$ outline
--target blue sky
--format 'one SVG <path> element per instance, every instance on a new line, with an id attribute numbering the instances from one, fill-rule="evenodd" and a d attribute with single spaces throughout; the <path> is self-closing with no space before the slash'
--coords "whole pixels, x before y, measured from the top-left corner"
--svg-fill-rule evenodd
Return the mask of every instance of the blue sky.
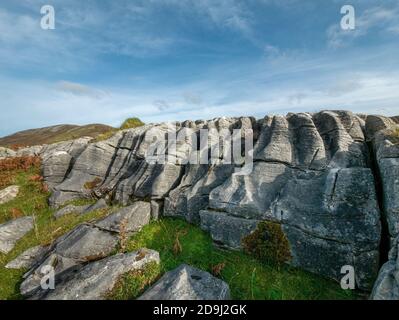
<path id="1" fill-rule="evenodd" d="M 323 109 L 348 109 L 357 112 L 393 115 L 399 114 L 399 1 L 395 0 L 322 0 L 136 0 L 56 0 L 1 0 L 0 5 L 0 136 L 24 129 L 64 123 L 84 124 L 89 123 L 104 123 L 117 126 L 127 117 L 137 116 L 147 122 L 152 122 L 248 115 L 262 117 L 268 114 L 283 114 L 293 111 L 315 111 Z M 356 30 L 345 31 L 340 28 L 340 8 L 346 4 L 354 5 L 356 12 Z M 56 30 L 41 30 L 40 25 L 40 8 L 47 4 L 55 7 Z"/>

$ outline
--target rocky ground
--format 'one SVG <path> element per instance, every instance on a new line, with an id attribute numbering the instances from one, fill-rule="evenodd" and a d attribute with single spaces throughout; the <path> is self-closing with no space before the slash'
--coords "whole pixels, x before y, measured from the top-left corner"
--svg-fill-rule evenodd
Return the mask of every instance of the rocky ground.
<path id="1" fill-rule="evenodd" d="M 203 129 L 252 129 L 254 138 L 254 168 L 249 175 L 234 174 L 243 164 L 225 164 L 222 159 L 211 164 L 184 164 L 183 154 L 192 152 L 195 145 L 190 137 L 176 147 L 176 163 L 150 164 L 144 160 L 154 136 L 163 136 L 171 130 L 170 124 L 146 125 L 138 128 L 119 131 L 108 140 L 97 142 L 84 138 L 56 144 L 22 149 L 15 153 L 7 149 L 0 149 L 0 158 L 39 156 L 42 160 L 41 173 L 51 195 L 49 199 L 53 220 L 66 219 L 72 212 L 82 219 L 91 212 L 106 211 L 102 217 L 76 226 L 55 239 L 48 246 L 31 249 L 7 265 L 28 268 L 20 287 L 21 294 L 32 299 L 101 299 L 116 286 L 122 275 L 146 268 L 147 264 L 160 263 L 159 254 L 152 249 L 138 248 L 133 252 L 115 255 L 124 242 L 154 220 L 164 217 L 177 217 L 199 226 L 210 235 L 217 246 L 230 249 L 247 251 L 263 261 L 274 260 L 339 282 L 342 277 L 341 268 L 347 265 L 354 266 L 356 288 L 370 294 L 371 299 L 397 299 L 399 289 L 397 247 L 399 228 L 398 190 L 399 184 L 399 136 L 396 121 L 386 117 L 357 115 L 344 111 L 325 111 L 314 114 L 301 113 L 284 116 L 268 116 L 259 120 L 252 118 L 222 118 L 206 121 L 176 123 L 178 131 L 184 133 L 188 128 L 198 133 Z M 179 299 L 226 298 L 230 297 L 228 284 L 203 271 L 184 265 L 164 275 L 141 298 Z M 31 218 L 20 218 L 0 224 L 0 249 L 8 253 L 35 225 Z M 44 292 L 40 285 L 44 266 L 54 266 L 57 282 L 56 290 Z M 0 199 L 8 201 L 17 196 L 16 186 L 0 192 Z M 97 199 L 89 205 L 70 205 L 80 199 Z"/>

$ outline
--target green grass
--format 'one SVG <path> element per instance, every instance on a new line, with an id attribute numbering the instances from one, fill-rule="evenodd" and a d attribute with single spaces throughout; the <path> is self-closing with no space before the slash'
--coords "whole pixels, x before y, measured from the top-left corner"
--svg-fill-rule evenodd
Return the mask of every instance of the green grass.
<path id="1" fill-rule="evenodd" d="M 128 251 L 134 251 L 145 247 L 160 252 L 161 265 L 150 265 L 143 271 L 130 274 L 123 276 L 108 298 L 115 299 L 132 299 L 138 296 L 150 285 L 164 273 L 177 267 L 183 263 L 189 264 L 209 272 L 215 271 L 216 266 L 224 265 L 220 272 L 215 274 L 228 283 L 231 290 L 232 298 L 237 299 L 353 299 L 359 297 L 355 292 L 342 290 L 338 283 L 310 273 L 286 266 L 279 266 L 260 262 L 254 258 L 241 252 L 224 250 L 215 247 L 209 235 L 197 227 L 177 219 L 165 218 L 159 221 L 155 221 L 144 227 L 140 232 L 129 239 L 126 247 Z M 11 219 L 11 210 L 16 207 L 25 215 L 35 214 L 36 219 L 35 228 L 19 241 L 13 251 L 6 255 L 0 253 L 0 299 L 21 299 L 19 292 L 19 286 L 23 275 L 26 270 L 8 270 L 3 267 L 24 251 L 39 244 L 45 245 L 50 243 L 82 222 L 96 220 L 108 214 L 111 209 L 105 210 L 99 210 L 83 216 L 71 214 L 56 220 L 52 217 L 54 211 L 49 208 L 47 204 L 48 193 L 43 192 L 40 188 L 40 182 L 30 181 L 30 177 L 38 174 L 39 168 L 31 168 L 25 172 L 21 171 L 14 172 L 14 182 L 21 187 L 20 193 L 16 199 L 6 204 L 0 205 L 0 224 Z M 90 200 L 72 202 L 77 205 L 89 203 Z"/>
<path id="2" fill-rule="evenodd" d="M 130 129 L 142 126 L 145 124 L 138 118 L 129 118 L 125 120 L 120 127 L 121 130 Z"/>
<path id="3" fill-rule="evenodd" d="M 141 232 L 132 237 L 128 244 L 128 251 L 137 250 L 144 247 L 159 251 L 161 260 L 160 274 L 173 269 L 184 263 L 191 265 L 210 272 L 219 264 L 226 264 L 222 270 L 219 277 L 229 284 L 233 299 L 283 299 L 287 300 L 296 299 L 306 300 L 323 299 L 357 299 L 357 294 L 350 291 L 342 290 L 339 284 L 319 276 L 287 266 L 280 266 L 262 263 L 254 258 L 241 252 L 220 249 L 215 247 L 209 235 L 197 227 L 177 219 L 165 218 L 159 221 L 153 222 L 143 228 Z M 135 294 L 129 295 L 130 292 L 137 293 L 137 291 L 125 289 L 123 298 L 128 299 L 136 298 Z M 181 251 L 176 250 L 176 238 L 177 234 L 179 240 Z M 129 289 L 129 279 L 125 280 L 123 287 Z M 132 286 L 137 287 L 136 283 L 132 280 Z M 118 299 L 122 298 L 119 291 Z"/>
<path id="4" fill-rule="evenodd" d="M 92 142 L 94 143 L 106 140 L 110 138 L 118 132 L 118 131 L 127 129 L 131 129 L 139 127 L 144 125 L 146 123 L 144 123 L 138 118 L 128 118 L 123 122 L 119 128 L 120 129 L 113 129 L 98 135 Z"/>

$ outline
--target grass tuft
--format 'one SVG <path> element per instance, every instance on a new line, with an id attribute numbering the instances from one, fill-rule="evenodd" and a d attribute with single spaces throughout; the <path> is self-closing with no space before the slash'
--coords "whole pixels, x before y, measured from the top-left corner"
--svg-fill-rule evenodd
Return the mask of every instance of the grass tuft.
<path id="1" fill-rule="evenodd" d="M 121 130 L 136 128 L 144 125 L 144 124 L 139 118 L 135 117 L 136 118 L 129 118 L 124 121 L 120 127 Z"/>
<path id="2" fill-rule="evenodd" d="M 261 261 L 268 263 L 282 264 L 287 262 L 291 259 L 289 242 L 281 228 L 280 224 L 268 221 L 261 221 L 258 225 L 256 230 L 242 240 L 244 251 L 248 253 Z"/>

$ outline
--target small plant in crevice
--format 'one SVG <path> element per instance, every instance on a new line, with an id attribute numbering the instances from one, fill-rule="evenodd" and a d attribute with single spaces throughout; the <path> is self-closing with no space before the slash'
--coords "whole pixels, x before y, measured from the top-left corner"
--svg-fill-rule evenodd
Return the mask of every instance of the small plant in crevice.
<path id="1" fill-rule="evenodd" d="M 256 230 L 242 239 L 242 245 L 245 252 L 253 256 L 259 260 L 267 263 L 271 263 L 279 265 L 288 262 L 291 258 L 289 242 L 282 229 L 280 224 L 268 221 L 261 221 L 258 225 Z"/>
<path id="2" fill-rule="evenodd" d="M 226 264 L 225 262 L 221 262 L 223 263 L 219 263 L 213 266 L 212 266 L 211 270 L 212 268 L 212 273 L 215 277 L 219 277 L 224 268 L 225 268 Z"/>
<path id="3" fill-rule="evenodd" d="M 176 236 L 173 247 L 173 252 L 175 256 L 179 255 L 181 253 L 183 249 L 181 244 L 180 241 L 179 237 L 187 235 L 187 230 L 181 230 L 183 231 L 178 231 L 176 234 Z"/>
<path id="4" fill-rule="evenodd" d="M 125 217 L 120 223 L 119 230 L 119 237 L 120 249 L 120 253 L 125 253 L 127 250 L 128 236 L 127 227 L 128 221 Z"/>
<path id="5" fill-rule="evenodd" d="M 102 183 L 102 179 L 98 177 L 97 177 L 91 181 L 87 181 L 84 185 L 84 188 L 88 190 L 92 190 L 96 188 Z"/>

